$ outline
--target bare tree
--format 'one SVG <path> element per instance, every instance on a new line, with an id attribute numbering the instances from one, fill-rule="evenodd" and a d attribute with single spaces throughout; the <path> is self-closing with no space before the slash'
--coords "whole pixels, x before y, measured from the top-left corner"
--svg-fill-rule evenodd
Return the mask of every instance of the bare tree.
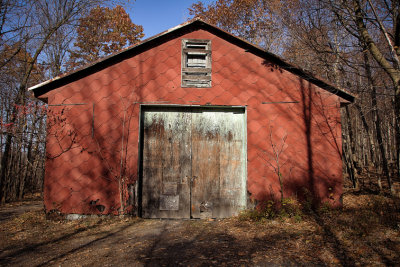
<path id="1" fill-rule="evenodd" d="M 289 175 L 284 175 L 282 172 L 282 168 L 288 163 L 289 159 L 285 159 L 282 157 L 288 145 L 286 143 L 287 136 L 287 132 L 282 136 L 278 142 L 274 141 L 272 136 L 273 132 L 273 126 L 270 126 L 269 137 L 269 143 L 271 150 L 267 151 L 261 150 L 262 154 L 260 153 L 259 155 L 264 161 L 273 171 L 276 175 L 278 179 L 280 187 L 280 191 L 281 203 L 283 203 L 284 197 L 284 177 L 286 176 L 290 176 L 291 168 L 289 168 Z"/>
<path id="2" fill-rule="evenodd" d="M 2 124 L 9 127 L 2 127 L 1 143 L 0 190 L 0 201 L 3 202 L 10 198 L 23 195 L 9 192 L 17 188 L 23 189 L 25 182 L 21 180 L 29 170 L 24 167 L 34 163 L 31 167 L 35 169 L 39 166 L 35 162 L 37 158 L 32 151 L 40 152 L 42 161 L 44 160 L 44 143 L 38 144 L 39 140 L 43 143 L 43 138 L 37 138 L 35 129 L 39 125 L 43 126 L 43 116 L 38 113 L 42 105 L 37 105 L 36 111 L 32 111 L 37 117 L 28 118 L 27 114 L 21 113 L 21 110 L 27 110 L 29 105 L 35 102 L 26 91 L 27 87 L 59 73 L 59 68 L 66 44 L 62 44 L 61 49 L 51 49 L 51 47 L 56 48 L 55 39 L 63 39 L 62 31 L 67 25 L 72 25 L 91 8 L 97 5 L 109 1 L 95 0 L 34 0 L 21 2 L 15 1 L 0 1 L 0 8 L 0 35 L 0 51 L 2 58 L 0 65 L 2 72 L 1 78 L 3 82 L 2 90 L 6 92 L 8 99 L 2 102 Z M 53 52 L 53 61 L 57 69 L 49 75 L 45 75 L 43 66 L 38 62 L 46 49 Z M 38 135 L 43 135 L 44 127 L 39 130 L 43 132 Z M 28 141 L 30 137 L 34 139 L 32 143 Z M 31 130 L 31 134 L 27 134 Z"/>

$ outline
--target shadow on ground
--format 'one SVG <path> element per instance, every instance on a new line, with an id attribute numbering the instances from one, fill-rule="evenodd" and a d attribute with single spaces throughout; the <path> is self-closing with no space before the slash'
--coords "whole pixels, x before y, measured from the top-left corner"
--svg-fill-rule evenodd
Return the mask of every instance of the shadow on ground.
<path id="1" fill-rule="evenodd" d="M 0 219 L 3 213 L 5 218 L 0 221 L 0 265 L 5 266 L 148 266 L 319 266 L 367 266 L 385 265 L 396 266 L 400 261 L 400 218 L 397 203 L 383 196 L 354 194 L 344 196 L 346 207 L 342 210 L 329 210 L 320 213 L 312 212 L 302 215 L 301 221 L 296 221 L 292 218 L 278 218 L 261 221 L 252 221 L 235 218 L 218 221 L 194 220 L 145 220 L 137 218 L 98 218 L 75 221 L 47 221 L 42 210 L 31 211 L 20 215 L 10 215 L 13 211 L 0 206 Z"/>
<path id="2" fill-rule="evenodd" d="M 221 266 L 241 266 L 257 265 L 280 266 L 320 265 L 324 263 L 317 258 L 312 263 L 303 260 L 295 255 L 291 255 L 290 249 L 287 253 L 280 250 L 281 242 L 287 238 L 297 238 L 287 233 L 268 235 L 263 238 L 239 239 L 225 232 L 220 232 L 216 229 L 213 231 L 197 231 L 188 239 L 182 238 L 172 239 L 168 232 L 164 232 L 155 240 L 151 246 L 141 252 L 141 256 L 137 259 L 145 266 L 177 266 L 175 265 L 208 266 L 212 265 Z M 218 227 L 217 223 L 214 227 Z"/>

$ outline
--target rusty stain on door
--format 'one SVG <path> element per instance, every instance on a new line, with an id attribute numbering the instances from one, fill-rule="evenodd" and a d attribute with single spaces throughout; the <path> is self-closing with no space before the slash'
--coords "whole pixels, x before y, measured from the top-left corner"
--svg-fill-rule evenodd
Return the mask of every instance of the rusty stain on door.
<path id="1" fill-rule="evenodd" d="M 142 109 L 142 173 L 141 177 L 142 181 L 142 216 L 146 218 L 219 218 L 228 217 L 236 214 L 246 206 L 246 131 L 245 112 L 244 108 L 179 107 L 161 107 L 149 106 Z"/>

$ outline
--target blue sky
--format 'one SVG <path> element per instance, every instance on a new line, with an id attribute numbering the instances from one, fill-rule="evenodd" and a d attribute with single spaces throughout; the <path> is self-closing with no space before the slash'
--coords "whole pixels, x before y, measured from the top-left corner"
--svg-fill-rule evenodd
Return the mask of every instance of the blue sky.
<path id="1" fill-rule="evenodd" d="M 189 17 L 188 7 L 190 7 L 192 3 L 198 2 L 198 0 L 137 0 L 133 2 L 133 7 L 126 11 L 129 12 L 131 20 L 136 24 L 143 25 L 145 35 L 144 39 L 150 37 L 182 23 Z M 201 0 L 206 5 L 212 2 L 212 0 Z"/>

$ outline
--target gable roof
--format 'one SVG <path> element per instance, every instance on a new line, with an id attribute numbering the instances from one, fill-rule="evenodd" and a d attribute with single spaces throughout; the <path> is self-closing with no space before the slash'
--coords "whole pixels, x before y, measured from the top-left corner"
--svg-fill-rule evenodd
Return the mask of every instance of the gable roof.
<path id="1" fill-rule="evenodd" d="M 139 43 L 118 52 L 97 60 L 71 72 L 61 75 L 31 87 L 27 89 L 33 92 L 35 96 L 39 98 L 42 95 L 52 90 L 77 80 L 122 61 L 127 58 L 131 57 L 167 41 L 195 30 L 202 29 L 214 34 L 251 52 L 262 58 L 266 59 L 276 64 L 282 68 L 336 95 L 349 102 L 354 102 L 355 96 L 345 90 L 337 88 L 337 87 L 292 64 L 287 62 L 278 56 L 265 50 L 260 47 L 231 34 L 223 30 L 200 19 L 197 18 L 181 24 L 152 37 L 146 39 Z"/>

